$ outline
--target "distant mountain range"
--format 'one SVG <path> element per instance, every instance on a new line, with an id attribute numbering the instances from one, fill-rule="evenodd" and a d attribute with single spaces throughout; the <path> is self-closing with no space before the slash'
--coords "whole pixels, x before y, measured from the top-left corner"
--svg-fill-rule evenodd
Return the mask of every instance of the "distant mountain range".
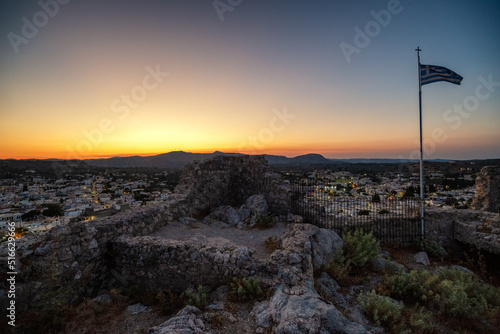
<path id="1" fill-rule="evenodd" d="M 115 157 L 104 159 L 90 159 L 84 160 L 88 165 L 99 167 L 146 167 L 169 168 L 175 168 L 182 167 L 191 162 L 198 160 L 200 161 L 212 158 L 216 156 L 240 156 L 245 154 L 235 153 L 225 153 L 217 151 L 210 153 L 192 153 L 180 151 L 175 151 L 158 155 L 145 157 L 138 156 L 124 157 Z M 344 163 L 401 163 L 400 159 L 328 159 L 319 154 L 307 154 L 291 158 L 285 156 L 275 155 L 264 155 L 270 165 L 277 166 L 297 166 L 324 165 Z"/>

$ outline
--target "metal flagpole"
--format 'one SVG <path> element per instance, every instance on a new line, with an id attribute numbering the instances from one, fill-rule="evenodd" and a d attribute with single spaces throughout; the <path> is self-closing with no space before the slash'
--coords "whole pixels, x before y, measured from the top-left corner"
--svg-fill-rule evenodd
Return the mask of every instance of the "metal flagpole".
<path id="1" fill-rule="evenodd" d="M 421 87 L 421 81 L 420 58 L 420 51 L 423 51 L 418 47 L 414 50 L 417 51 L 418 63 L 419 90 L 419 110 L 420 132 L 420 190 L 421 212 L 421 237 L 423 240 L 425 231 L 424 230 L 424 208 L 425 206 L 424 191 L 423 164 L 423 160 L 422 137 L 422 107 L 421 98 L 422 94 Z"/>

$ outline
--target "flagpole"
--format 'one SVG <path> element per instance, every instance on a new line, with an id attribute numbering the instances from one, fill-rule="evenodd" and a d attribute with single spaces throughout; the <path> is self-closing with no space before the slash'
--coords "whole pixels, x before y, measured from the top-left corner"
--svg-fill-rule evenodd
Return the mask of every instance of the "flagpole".
<path id="1" fill-rule="evenodd" d="M 418 63 L 419 90 L 419 112 L 420 134 L 420 190 L 421 212 L 421 237 L 423 240 L 425 231 L 424 230 L 424 210 L 425 205 L 424 192 L 423 164 L 423 160 L 422 137 L 422 104 L 421 99 L 422 101 L 421 81 L 420 58 L 420 53 L 421 49 L 418 47 L 414 50 L 417 51 Z"/>

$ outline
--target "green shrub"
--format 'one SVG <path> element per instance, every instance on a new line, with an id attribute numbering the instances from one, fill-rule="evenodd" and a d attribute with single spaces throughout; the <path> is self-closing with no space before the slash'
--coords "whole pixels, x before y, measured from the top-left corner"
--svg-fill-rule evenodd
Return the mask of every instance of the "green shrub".
<path id="1" fill-rule="evenodd" d="M 422 240 L 418 240 L 416 243 L 420 251 L 422 251 L 426 252 L 429 256 L 434 257 L 438 257 L 441 255 L 441 251 L 439 243 L 438 241 L 428 239 L 424 239 Z"/>
<path id="2" fill-rule="evenodd" d="M 256 227 L 263 229 L 265 229 L 273 227 L 276 223 L 274 215 L 271 213 L 264 213 L 257 217 L 256 223 Z"/>
<path id="3" fill-rule="evenodd" d="M 199 285 L 197 289 L 197 291 L 190 291 L 186 293 L 188 299 L 187 304 L 194 306 L 202 310 L 206 307 L 208 303 L 207 299 L 207 295 L 205 291 L 204 290 L 203 286 Z"/>
<path id="4" fill-rule="evenodd" d="M 367 234 L 364 233 L 362 229 L 358 229 L 353 232 L 347 232 L 342 234 L 344 245 L 343 249 L 337 250 L 333 255 L 330 261 L 323 269 L 331 277 L 337 280 L 341 284 L 347 281 L 353 269 L 363 267 L 366 263 L 379 257 L 380 249 L 380 245 L 371 232 Z"/>
<path id="5" fill-rule="evenodd" d="M 351 264 L 349 260 L 347 260 L 343 253 L 343 249 L 340 249 L 336 252 L 335 252 L 332 258 L 329 262 L 323 269 L 328 275 L 336 280 L 341 284 L 345 282 L 351 271 Z"/>
<path id="6" fill-rule="evenodd" d="M 496 288 L 481 281 L 471 273 L 455 269 L 440 270 L 437 274 L 431 274 L 426 271 L 418 272 L 414 271 L 392 276 L 387 276 L 384 281 L 387 288 L 390 292 L 390 296 L 396 298 L 401 299 L 406 302 L 415 304 L 420 302 L 427 306 L 435 305 L 439 305 L 439 312 L 453 318 L 457 317 L 468 320 L 479 320 L 483 318 L 492 318 L 497 317 L 500 310 L 500 289 Z"/>
<path id="7" fill-rule="evenodd" d="M 404 329 L 404 323 L 401 321 L 402 317 L 402 312 L 404 308 L 404 304 L 402 302 L 398 302 L 386 296 L 377 295 L 373 289 L 371 292 L 360 295 L 359 302 L 363 311 L 375 324 L 389 328 L 393 332 L 399 332 Z"/>
<path id="8" fill-rule="evenodd" d="M 233 277 L 229 285 L 229 299 L 233 301 L 238 301 L 238 302 L 254 300 L 264 295 L 261 282 L 260 278 L 256 277 L 249 278 Z"/>
<path id="9" fill-rule="evenodd" d="M 363 267 L 366 263 L 379 257 L 380 249 L 380 242 L 374 237 L 372 232 L 364 233 L 362 229 L 356 229 L 353 233 L 349 232 L 341 234 L 344 242 L 344 251 L 345 257 L 353 267 Z"/>
<path id="10" fill-rule="evenodd" d="M 359 216 L 366 216 L 370 214 L 370 211 L 368 210 L 360 210 L 358 213 Z"/>
<path id="11" fill-rule="evenodd" d="M 390 213 L 387 209 L 383 209 L 379 211 L 379 214 L 389 214 Z"/>

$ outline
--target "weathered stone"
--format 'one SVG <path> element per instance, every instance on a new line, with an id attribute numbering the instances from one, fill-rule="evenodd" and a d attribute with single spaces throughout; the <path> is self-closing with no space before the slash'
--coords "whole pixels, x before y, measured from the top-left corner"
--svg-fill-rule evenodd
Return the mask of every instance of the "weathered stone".
<path id="1" fill-rule="evenodd" d="M 267 212 L 268 208 L 268 206 L 265 198 L 264 195 L 257 194 L 259 195 L 253 195 L 248 198 L 245 203 L 245 205 L 250 211 L 253 215 L 258 216 L 263 214 Z"/>
<path id="2" fill-rule="evenodd" d="M 174 333 L 185 334 L 198 334 L 211 333 L 210 331 L 206 331 L 205 325 L 203 321 L 197 317 L 200 315 L 201 311 L 197 308 L 193 306 L 186 306 L 185 308 L 178 312 L 176 316 L 172 318 L 160 325 L 156 327 L 149 329 L 149 334 L 170 334 Z"/>
<path id="3" fill-rule="evenodd" d="M 227 206 L 222 206 L 216 209 L 216 210 L 206 217 L 205 217 L 203 221 L 205 224 L 214 225 L 218 227 L 229 227 L 237 225 L 240 221 L 240 217 L 237 211 L 233 207 L 225 205 Z M 219 222 L 223 223 L 223 225 L 217 223 Z"/>
<path id="4" fill-rule="evenodd" d="M 500 166 L 484 166 L 481 170 L 476 179 L 476 191 L 474 199 L 471 205 L 472 209 L 483 210 L 498 213 L 500 210 Z"/>
<path id="5" fill-rule="evenodd" d="M 430 262 L 426 252 L 419 252 L 414 255 L 414 259 L 416 263 L 422 264 L 426 266 L 429 266 L 430 264 Z"/>
<path id="6" fill-rule="evenodd" d="M 273 329 L 273 333 L 284 334 L 304 334 L 327 333 L 368 333 L 364 327 L 358 324 L 351 322 L 339 311 L 331 304 L 326 303 L 317 293 L 312 287 L 311 282 L 305 286 L 305 292 L 300 295 L 292 295 L 284 293 L 284 286 L 278 286 L 274 295 L 270 300 L 256 304 L 252 312 L 255 318 L 256 324 L 260 327 Z"/>
<path id="7" fill-rule="evenodd" d="M 342 239 L 337 233 L 333 231 L 328 229 L 318 228 L 311 225 L 307 225 L 307 228 L 311 231 L 311 235 L 310 240 L 312 248 L 312 263 L 315 270 L 322 268 L 329 263 L 333 255 L 337 250 L 342 249 L 344 244 Z"/>

